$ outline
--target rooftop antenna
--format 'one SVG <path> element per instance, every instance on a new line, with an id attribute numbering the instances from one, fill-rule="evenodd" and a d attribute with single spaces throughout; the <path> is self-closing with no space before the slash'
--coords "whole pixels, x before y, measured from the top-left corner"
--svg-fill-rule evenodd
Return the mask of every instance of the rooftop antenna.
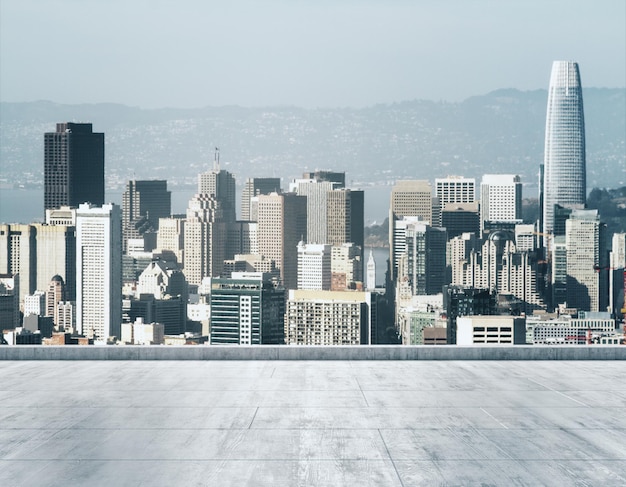
<path id="1" fill-rule="evenodd" d="M 214 163 L 213 167 L 214 171 L 218 172 L 220 171 L 219 152 L 219 148 L 215 146 Z"/>

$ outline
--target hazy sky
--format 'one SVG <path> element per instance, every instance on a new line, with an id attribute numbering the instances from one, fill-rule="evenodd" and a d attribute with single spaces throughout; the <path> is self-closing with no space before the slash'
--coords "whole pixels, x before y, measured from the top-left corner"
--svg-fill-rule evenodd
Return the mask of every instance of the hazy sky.
<path id="1" fill-rule="evenodd" d="M 562 59 L 579 61 L 583 86 L 626 87 L 626 0 L 169 0 L 0 0 L 0 101 L 50 100 L 61 103 L 113 102 L 142 107 L 192 107 L 233 104 L 245 106 L 292 105 L 307 107 L 364 106 L 412 99 L 459 100 L 509 86 L 524 90 L 547 88 L 552 60 Z"/>

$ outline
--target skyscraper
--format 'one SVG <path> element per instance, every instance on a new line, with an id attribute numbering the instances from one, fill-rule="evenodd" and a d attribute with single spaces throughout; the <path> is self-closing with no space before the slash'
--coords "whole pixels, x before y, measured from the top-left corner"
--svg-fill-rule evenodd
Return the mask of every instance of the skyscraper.
<path id="1" fill-rule="evenodd" d="M 606 226 L 600 222 L 600 218 L 597 210 L 574 210 L 566 223 L 566 233 L 565 237 L 566 253 L 567 284 L 566 293 L 568 307 L 573 307 L 587 311 L 605 311 L 608 304 L 608 257 L 606 237 Z"/>
<path id="2" fill-rule="evenodd" d="M 248 178 L 245 183 L 242 193 L 241 204 L 241 219 L 244 221 L 256 221 L 256 211 L 254 211 L 252 207 L 251 198 L 260 194 L 269 194 L 273 192 L 281 193 L 280 182 L 280 178 Z"/>
<path id="3" fill-rule="evenodd" d="M 233 175 L 229 172 L 220 168 L 219 153 L 219 149 L 216 150 L 213 169 L 198 175 L 198 194 L 203 195 L 212 195 L 219 202 L 222 209 L 223 216 L 223 220 L 229 222 L 234 222 L 236 219 L 236 194 L 235 179 Z"/>
<path id="4" fill-rule="evenodd" d="M 392 189 L 389 213 L 389 226 L 390 260 L 393 280 L 397 277 L 397 262 L 399 258 L 396 254 L 397 250 L 396 237 L 396 222 L 406 216 L 417 217 L 428 224 L 432 224 L 432 212 L 433 202 L 431 184 L 425 180 L 401 180 L 396 183 Z"/>
<path id="5" fill-rule="evenodd" d="M 121 213 L 119 205 L 107 204 L 100 207 L 85 203 L 78 206 L 76 217 L 77 222 L 76 233 L 76 274 L 76 321 L 78 332 L 103 342 L 110 336 L 120 337 L 122 316 L 122 298 L 121 293 L 122 281 L 121 248 Z"/>
<path id="6" fill-rule="evenodd" d="M 284 328 L 285 290 L 282 286 L 278 286 L 271 282 L 268 275 L 261 272 L 235 272 L 232 278 L 217 278 L 212 280 L 211 285 L 210 301 L 211 311 L 210 317 L 211 327 L 210 332 L 211 344 L 234 344 L 247 345 L 284 344 Z"/>
<path id="7" fill-rule="evenodd" d="M 522 184 L 519 175 L 501 174 L 487 174 L 482 177 L 480 192 L 480 209 L 481 229 L 485 229 L 485 222 L 500 222 L 521 223 L 522 219 Z"/>
<path id="8" fill-rule="evenodd" d="M 122 198 L 122 217 L 123 249 L 126 253 L 128 239 L 137 238 L 148 232 L 157 232 L 159 225 L 159 219 L 169 217 L 171 213 L 171 192 L 167 190 L 167 182 L 163 180 L 129 180 Z"/>
<path id="9" fill-rule="evenodd" d="M 220 203 L 214 195 L 204 193 L 195 195 L 189 202 L 184 227 L 184 247 L 183 256 L 185 277 L 191 285 L 200 285 L 203 277 L 218 277 L 222 272 L 223 262 L 225 258 L 226 232 L 226 225 L 223 219 L 222 208 Z"/>
<path id="10" fill-rule="evenodd" d="M 449 176 L 446 178 L 439 178 L 435 179 L 436 191 L 436 195 L 439 199 L 442 208 L 448 203 L 473 203 L 475 200 L 475 178 L 467 178 L 460 176 Z"/>
<path id="11" fill-rule="evenodd" d="M 306 197 L 291 193 L 280 194 L 273 193 L 269 195 L 259 195 L 258 216 L 258 252 L 267 258 L 273 259 L 280 270 L 280 274 L 283 285 L 286 289 L 297 289 L 297 244 L 302 240 L 306 241 L 307 233 L 307 201 Z"/>
<path id="12" fill-rule="evenodd" d="M 546 121 L 544 160 L 543 223 L 543 234 L 552 233 L 554 226 L 554 205 L 559 204 L 563 206 L 584 204 L 586 199 L 586 181 L 585 136 L 582 92 L 578 64 L 571 61 L 554 61 L 552 68 L 548 97 Z M 548 242 L 544 234 L 544 245 Z"/>
<path id="13" fill-rule="evenodd" d="M 44 134 L 44 209 L 50 209 L 65 206 L 77 207 L 80 203 L 89 202 L 98 206 L 104 204 L 104 133 L 93 133 L 91 123 L 71 123 L 57 123 L 55 132 Z"/>

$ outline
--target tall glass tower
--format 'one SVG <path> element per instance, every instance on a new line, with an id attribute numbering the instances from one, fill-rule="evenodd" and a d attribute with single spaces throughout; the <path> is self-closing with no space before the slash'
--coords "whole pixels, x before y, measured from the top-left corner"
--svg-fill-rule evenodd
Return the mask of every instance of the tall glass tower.
<path id="1" fill-rule="evenodd" d="M 570 61 L 557 61 L 553 63 L 549 88 L 546 123 L 544 161 L 543 216 L 543 234 L 552 233 L 554 228 L 554 204 L 568 207 L 582 207 L 586 200 L 585 136 L 582 89 L 580 79 L 578 63 Z M 547 235 L 544 235 L 544 246 L 547 242 Z"/>

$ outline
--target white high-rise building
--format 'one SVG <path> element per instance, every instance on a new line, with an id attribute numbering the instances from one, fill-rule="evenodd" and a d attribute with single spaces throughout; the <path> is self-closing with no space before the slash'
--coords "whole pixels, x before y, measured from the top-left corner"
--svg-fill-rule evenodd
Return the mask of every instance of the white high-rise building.
<path id="1" fill-rule="evenodd" d="M 481 183 L 480 198 L 481 226 L 481 230 L 485 228 L 485 222 L 508 222 L 521 223 L 522 219 L 522 186 L 521 179 L 518 175 L 504 174 L 488 174 L 483 176 Z"/>
<path id="2" fill-rule="evenodd" d="M 331 290 L 331 252 L 332 246 L 327 244 L 306 244 L 301 241 L 298 245 L 298 280 L 297 289 L 322 290 Z"/>
<path id="3" fill-rule="evenodd" d="M 548 96 L 545 137 L 543 189 L 543 222 L 544 246 L 547 242 L 547 234 L 552 233 L 554 229 L 554 204 L 569 207 L 586 204 L 586 167 L 584 115 L 582 91 L 578 63 L 570 61 L 554 61 L 552 68 Z"/>
<path id="4" fill-rule="evenodd" d="M 33 314 L 40 316 L 45 316 L 47 311 L 46 302 L 46 292 L 38 290 L 34 294 L 26 295 L 24 301 L 24 316 L 28 315 Z"/>
<path id="5" fill-rule="evenodd" d="M 121 210 L 119 206 L 114 204 L 106 204 L 100 207 L 85 203 L 78 207 L 76 217 L 77 244 L 76 249 L 77 262 L 76 267 L 76 324 L 78 332 L 99 341 L 106 341 L 108 337 L 120 335 L 122 316 L 122 270 L 121 259 L 122 255 Z"/>
<path id="6" fill-rule="evenodd" d="M 439 212 L 443 211 L 447 204 L 469 204 L 476 202 L 475 187 L 476 183 L 474 178 L 467 178 L 460 176 L 447 176 L 449 177 L 435 179 L 435 189 Z M 434 222 L 432 226 L 437 226 Z"/>

